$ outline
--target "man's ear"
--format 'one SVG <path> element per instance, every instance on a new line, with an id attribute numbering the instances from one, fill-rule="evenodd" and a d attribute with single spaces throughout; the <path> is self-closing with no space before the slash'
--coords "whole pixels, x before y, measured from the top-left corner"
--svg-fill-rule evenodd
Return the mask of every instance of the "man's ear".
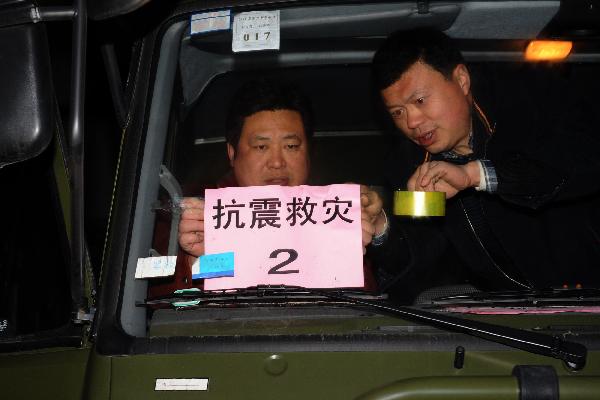
<path id="1" fill-rule="evenodd" d="M 233 167 L 233 162 L 235 158 L 235 150 L 233 146 L 231 144 L 227 143 L 227 152 L 230 163 L 230 166 Z"/>
<path id="2" fill-rule="evenodd" d="M 453 79 L 460 87 L 465 96 L 470 93 L 470 75 L 467 68 L 464 64 L 458 64 L 455 68 L 452 74 Z"/>

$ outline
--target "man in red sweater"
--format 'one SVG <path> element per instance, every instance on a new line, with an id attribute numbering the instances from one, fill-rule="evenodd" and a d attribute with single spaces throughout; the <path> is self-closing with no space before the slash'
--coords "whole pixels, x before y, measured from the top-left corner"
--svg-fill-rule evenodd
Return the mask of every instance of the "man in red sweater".
<path id="1" fill-rule="evenodd" d="M 224 182 L 219 183 L 218 187 L 233 186 L 251 186 L 272 185 L 293 186 L 306 184 L 310 169 L 309 149 L 312 136 L 312 118 L 307 100 L 295 89 L 276 85 L 266 80 L 248 82 L 236 94 L 228 114 L 226 135 L 228 156 L 233 174 Z M 190 268 L 197 257 L 204 254 L 204 200 L 196 198 L 185 198 L 182 203 L 183 211 L 179 228 L 179 243 L 186 256 L 186 265 Z M 382 209 L 382 202 L 378 194 L 365 186 L 361 186 L 362 245 L 364 254 L 367 245 L 385 235 L 387 221 Z M 366 276 L 367 286 L 373 286 L 368 282 L 370 278 Z"/>

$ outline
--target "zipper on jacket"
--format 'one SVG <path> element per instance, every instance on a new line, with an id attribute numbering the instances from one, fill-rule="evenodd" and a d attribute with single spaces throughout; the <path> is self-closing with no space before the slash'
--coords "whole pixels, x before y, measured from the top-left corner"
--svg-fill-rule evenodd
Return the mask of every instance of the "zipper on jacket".
<path id="1" fill-rule="evenodd" d="M 478 243 L 492 264 L 496 269 L 499 272 L 506 278 L 517 285 L 527 289 L 531 289 L 534 288 L 530 285 L 523 283 L 516 279 L 512 277 L 508 274 L 499 266 L 483 244 L 479 236 L 476 231 L 474 226 L 467 212 L 464 207 L 464 205 L 461 200 L 461 206 L 471 229 Z"/>

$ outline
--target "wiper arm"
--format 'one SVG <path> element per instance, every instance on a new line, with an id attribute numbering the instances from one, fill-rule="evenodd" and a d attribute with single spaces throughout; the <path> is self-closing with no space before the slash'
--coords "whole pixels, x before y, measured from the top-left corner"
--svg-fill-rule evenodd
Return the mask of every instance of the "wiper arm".
<path id="1" fill-rule="evenodd" d="M 562 360 L 567 363 L 569 367 L 575 370 L 581 369 L 586 365 L 587 348 L 581 344 L 564 340 L 559 336 L 527 331 L 519 329 L 440 314 L 409 307 L 397 306 L 366 300 L 360 296 L 360 291 L 347 295 L 340 292 L 286 285 L 276 286 L 265 285 L 233 290 L 207 291 L 188 289 L 174 292 L 174 296 L 138 303 L 138 306 L 145 306 L 165 304 L 171 306 L 180 307 L 195 306 L 207 301 L 213 301 L 224 298 L 231 300 L 240 300 L 250 297 L 263 297 L 315 295 L 356 305 L 366 306 L 410 320 L 441 328 L 446 330 L 463 333 L 525 351 Z"/>
<path id="2" fill-rule="evenodd" d="M 585 366 L 587 354 L 587 348 L 581 344 L 564 340 L 558 335 L 549 335 L 537 332 L 532 332 L 514 328 L 434 313 L 408 307 L 394 306 L 350 297 L 334 292 L 328 292 L 320 290 L 312 290 L 312 292 L 327 297 L 345 301 L 359 305 L 372 307 L 394 315 L 398 315 L 404 318 L 449 330 L 463 333 L 523 350 L 529 352 L 559 359 L 565 361 L 571 369 L 578 370 Z"/>
<path id="3" fill-rule="evenodd" d="M 519 306 L 525 306 L 529 305 L 540 306 L 544 305 L 596 303 L 600 302 L 600 289 L 594 288 L 564 289 L 552 289 L 543 289 L 490 292 L 480 291 L 469 293 L 439 297 L 431 300 L 431 304 L 437 305 L 456 304 L 479 304 L 483 303 L 504 304 L 509 304 Z"/>
<path id="4" fill-rule="evenodd" d="M 318 293 L 314 290 L 298 286 L 280 285 L 260 285 L 244 288 L 217 290 L 202 290 L 197 288 L 183 289 L 177 290 L 170 295 L 157 297 L 146 300 L 142 302 L 136 302 L 136 306 L 143 307 L 152 307 L 156 308 L 173 307 L 180 309 L 187 309 L 208 304 L 223 303 L 240 303 L 265 298 L 273 299 L 278 298 L 286 300 L 320 300 L 330 301 L 330 298 Z M 360 290 L 355 290 L 350 289 L 344 290 L 344 294 L 352 298 L 374 299 L 381 300 L 387 298 L 384 296 L 371 294 Z"/>

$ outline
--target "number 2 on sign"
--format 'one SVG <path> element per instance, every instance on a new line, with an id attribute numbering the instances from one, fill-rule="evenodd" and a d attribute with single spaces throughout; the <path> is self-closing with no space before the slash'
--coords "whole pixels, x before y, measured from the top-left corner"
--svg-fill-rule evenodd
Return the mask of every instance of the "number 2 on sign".
<path id="1" fill-rule="evenodd" d="M 279 249 L 272 251 L 269 257 L 276 259 L 280 253 L 288 253 L 288 258 L 273 267 L 269 269 L 268 274 L 291 274 L 301 272 L 297 269 L 293 270 L 281 270 L 282 268 L 296 260 L 298 257 L 298 251 L 291 249 Z"/>
<path id="2" fill-rule="evenodd" d="M 243 36 L 243 40 L 247 42 L 251 40 L 252 39 L 257 41 L 260 40 L 260 32 L 255 32 L 254 34 L 246 33 Z M 264 40 L 268 40 L 270 36 L 270 32 L 268 31 L 266 32 L 262 32 L 262 33 L 264 36 Z"/>

